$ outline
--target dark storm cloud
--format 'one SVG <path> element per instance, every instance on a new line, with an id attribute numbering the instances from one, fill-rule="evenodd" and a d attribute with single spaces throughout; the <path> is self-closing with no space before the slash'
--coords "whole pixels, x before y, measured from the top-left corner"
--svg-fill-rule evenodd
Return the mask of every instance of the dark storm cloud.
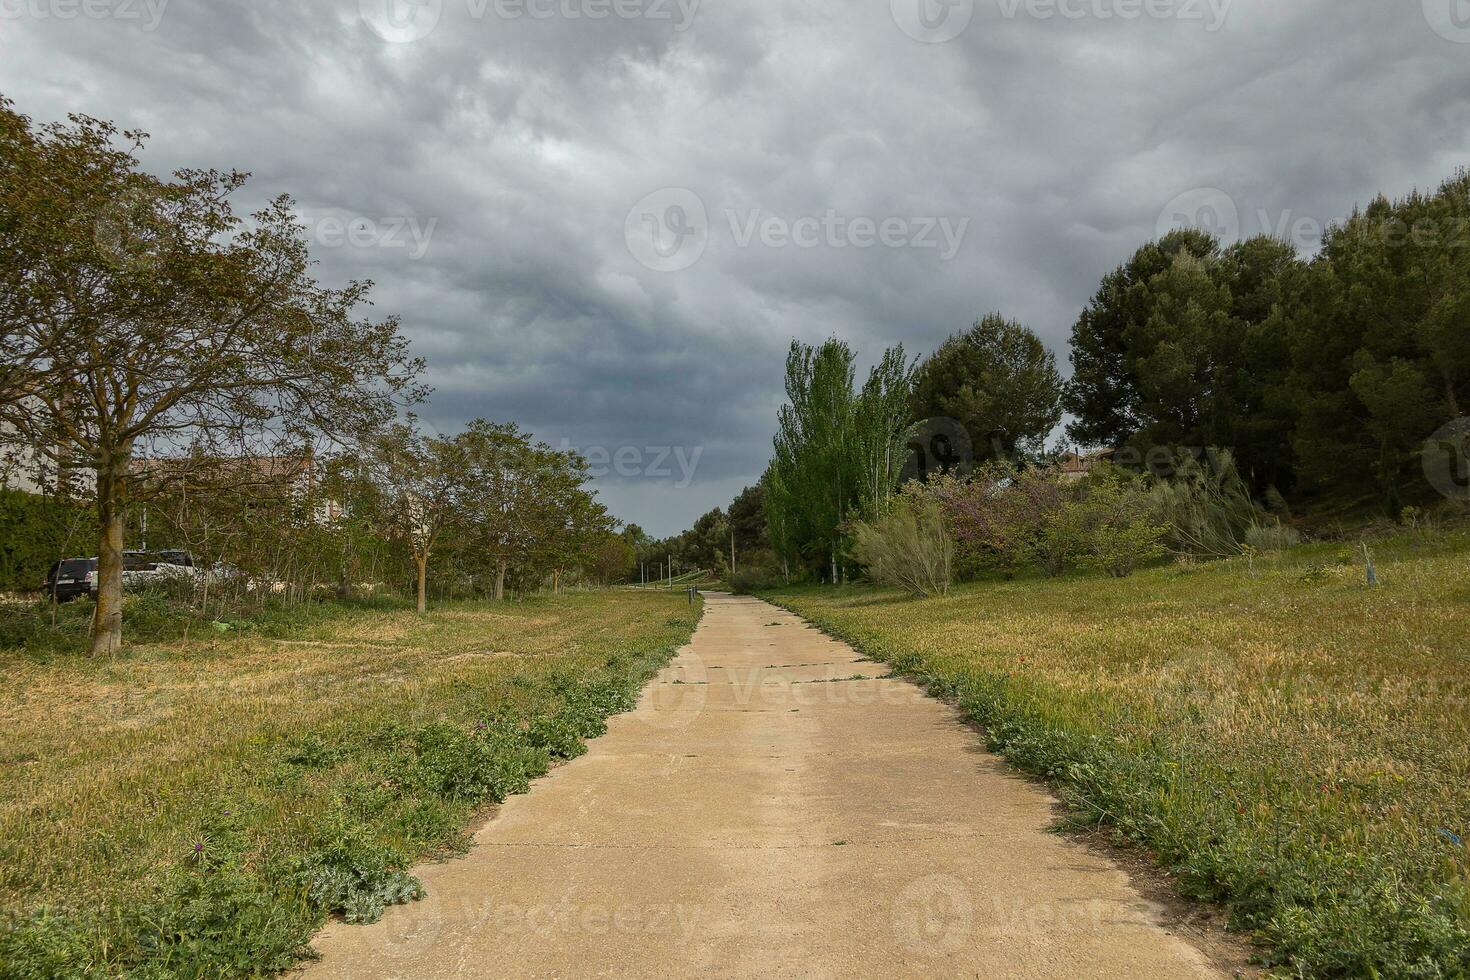
<path id="1" fill-rule="evenodd" d="M 1179 211 L 1214 215 L 1243 234 L 1280 230 L 1303 238 L 1376 194 L 1432 185 L 1470 157 L 1470 35 L 1451 16 L 1453 0 L 962 0 L 907 0 L 781 4 L 647 0 L 425 0 L 385 22 L 388 0 L 256 3 L 188 0 L 0 0 L 0 88 L 38 120 L 80 110 L 152 132 L 149 167 L 206 166 L 252 170 L 249 205 L 286 191 L 297 199 L 325 279 L 374 278 L 378 311 L 399 313 L 438 390 L 424 417 L 446 431 L 477 415 L 519 421 L 543 439 L 608 455 L 600 489 L 618 514 L 661 533 L 677 530 L 757 478 L 767 457 L 787 343 L 840 334 L 870 359 L 892 342 L 919 354 L 992 308 L 1030 322 L 1063 358 L 1070 324 L 1102 275 Z M 636 259 L 625 235 L 641 229 L 640 199 L 669 247 L 678 271 L 657 272 Z M 701 236 L 669 238 L 691 215 L 667 210 L 666 188 L 691 194 L 708 219 Z M 920 233 L 938 222 L 963 231 L 946 261 L 943 235 Z"/>

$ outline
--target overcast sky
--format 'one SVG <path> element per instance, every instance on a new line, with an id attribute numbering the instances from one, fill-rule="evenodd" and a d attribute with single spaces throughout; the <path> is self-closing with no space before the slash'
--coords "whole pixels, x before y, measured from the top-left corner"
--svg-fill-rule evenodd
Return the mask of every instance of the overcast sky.
<path id="1" fill-rule="evenodd" d="M 1069 328 L 1101 276 L 1163 227 L 1201 221 L 1231 236 L 1279 230 L 1310 250 L 1323 225 L 1376 195 L 1432 186 L 1470 160 L 1470 0 L 429 0 L 0 0 L 0 90 L 38 121 L 78 110 L 151 132 L 148 168 L 211 167 L 252 171 L 245 208 L 284 191 L 296 197 L 327 283 L 371 277 L 379 313 L 399 313 L 437 391 L 422 415 L 444 432 L 475 416 L 518 421 L 551 444 L 577 446 L 608 465 L 597 487 L 617 515 L 659 534 L 676 532 L 759 477 L 768 457 L 788 343 L 842 336 L 868 361 L 891 343 L 922 354 L 987 311 L 998 310 L 1032 325 L 1065 364 Z"/>

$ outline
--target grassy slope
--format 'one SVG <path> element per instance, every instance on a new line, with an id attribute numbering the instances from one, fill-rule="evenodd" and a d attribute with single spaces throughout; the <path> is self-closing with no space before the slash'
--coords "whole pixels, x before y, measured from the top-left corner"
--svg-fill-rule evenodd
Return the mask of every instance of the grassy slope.
<path id="1" fill-rule="evenodd" d="M 554 758 L 576 755 L 607 713 L 627 708 L 638 685 L 690 635 L 698 613 L 683 596 L 605 592 L 500 605 L 444 605 L 422 620 L 403 608 L 344 610 L 287 628 L 247 629 L 132 647 L 114 662 L 17 651 L 0 654 L 0 908 L 11 920 L 0 934 L 0 976 L 88 975 L 232 976 L 266 972 L 290 963 L 329 910 L 372 919 L 383 904 L 413 896 L 417 885 L 399 871 L 411 860 L 463 844 L 463 829 L 477 807 L 521 789 Z"/>
<path id="2" fill-rule="evenodd" d="M 1374 545 L 1383 587 L 1367 589 L 1362 565 L 1344 546 L 1308 546 L 1275 559 L 1156 569 L 1123 581 L 1083 578 L 969 585 L 947 599 L 917 601 L 867 588 L 790 590 L 771 597 L 958 700 L 997 748 L 1024 770 L 1054 780 L 1080 820 L 1111 825 L 1173 867 L 1186 893 L 1227 902 L 1240 926 L 1256 929 L 1282 969 L 1310 976 L 1463 977 L 1470 971 L 1470 813 L 1470 536 L 1405 537 Z"/>

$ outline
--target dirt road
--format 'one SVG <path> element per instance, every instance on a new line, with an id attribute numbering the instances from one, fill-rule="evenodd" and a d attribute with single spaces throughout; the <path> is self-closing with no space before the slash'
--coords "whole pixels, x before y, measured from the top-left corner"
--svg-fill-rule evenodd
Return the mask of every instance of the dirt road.
<path id="1" fill-rule="evenodd" d="M 419 870 L 430 895 L 368 927 L 331 925 L 316 942 L 325 959 L 305 971 L 310 979 L 639 976 L 846 977 L 1203 978 L 1225 975 L 1196 948 L 1167 930 L 1157 910 L 1108 859 L 1046 830 L 1055 817 L 1045 792 L 1007 772 L 951 710 L 784 611 L 751 599 L 711 597 L 696 637 L 648 690 L 636 711 L 615 719 L 586 756 L 557 769 L 483 826 L 468 857 Z"/>

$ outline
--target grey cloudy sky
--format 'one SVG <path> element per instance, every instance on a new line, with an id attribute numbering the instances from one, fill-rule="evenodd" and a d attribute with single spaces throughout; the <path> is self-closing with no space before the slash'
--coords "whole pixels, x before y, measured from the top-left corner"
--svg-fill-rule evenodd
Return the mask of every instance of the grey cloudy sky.
<path id="1" fill-rule="evenodd" d="M 1203 220 L 1231 234 L 1282 231 L 1309 249 L 1323 225 L 1376 195 L 1432 186 L 1470 160 L 1470 0 L 414 0 L 0 0 L 0 89 L 36 120 L 82 111 L 150 131 L 149 168 L 230 167 L 254 172 L 246 206 L 285 191 L 297 198 L 328 282 L 374 278 L 379 312 L 400 314 L 437 390 L 424 415 L 443 431 L 475 416 L 518 421 L 549 443 L 624 452 L 597 485 L 616 514 L 660 534 L 676 531 L 758 478 L 767 458 L 788 342 L 841 335 L 869 359 L 894 342 L 920 354 L 990 309 L 1030 323 L 1064 360 L 1069 327 L 1101 275 L 1170 223 Z"/>

